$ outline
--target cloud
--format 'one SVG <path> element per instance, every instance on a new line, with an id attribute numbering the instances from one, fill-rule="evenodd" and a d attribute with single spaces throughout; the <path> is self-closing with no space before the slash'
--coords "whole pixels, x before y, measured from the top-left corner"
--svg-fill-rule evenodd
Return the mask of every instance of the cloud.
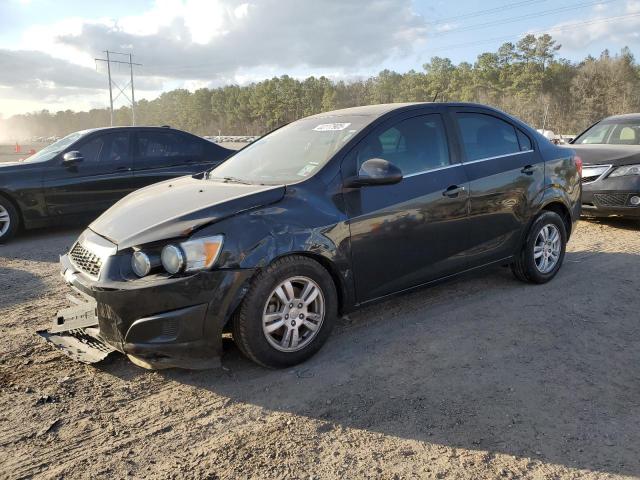
<path id="1" fill-rule="evenodd" d="M 144 66 L 136 69 L 136 98 L 151 98 L 163 90 L 180 87 L 193 88 L 257 80 L 287 73 L 295 76 L 332 75 L 338 78 L 372 73 L 390 59 L 407 58 L 426 37 L 427 27 L 423 18 L 415 12 L 411 0 L 331 0 L 315 1 L 281 0 L 156 0 L 143 14 L 104 18 L 68 17 L 56 22 L 31 26 L 24 31 L 14 50 L 0 49 L 0 99 L 11 99 L 13 103 L 3 102 L 3 114 L 16 113 L 16 101 L 21 98 L 29 107 L 40 102 L 43 107 L 67 105 L 71 108 L 82 108 L 98 99 L 103 103 L 108 81 L 103 64 L 97 72 L 93 57 L 104 57 L 104 50 L 132 52 L 135 60 Z M 113 71 L 122 87 L 128 82 L 128 69 L 113 67 Z"/>
<path id="2" fill-rule="evenodd" d="M 413 11 L 410 0 L 374 0 L 306 2 L 295 0 L 263 0 L 257 3 L 248 3 L 230 0 L 213 2 L 166 0 L 157 3 L 151 11 L 140 17 L 128 17 L 114 23 L 84 23 L 79 34 L 60 35 L 57 40 L 62 44 L 97 55 L 103 50 L 130 47 L 144 64 L 141 75 L 178 79 L 214 79 L 234 75 L 258 67 L 288 69 L 300 67 L 337 69 L 345 72 L 354 71 L 363 66 L 378 65 L 390 57 L 407 55 L 426 34 L 425 21 Z"/>
<path id="3" fill-rule="evenodd" d="M 94 69 L 81 66 L 62 59 L 55 58 L 46 53 L 30 50 L 14 50 L 0 49 L 0 87 L 5 94 L 10 89 L 12 99 L 31 99 L 55 102 L 67 97 L 91 95 L 103 92 L 107 85 L 107 77 Z M 139 88 L 148 90 L 160 88 L 160 83 L 151 79 L 144 79 Z"/>
<path id="4" fill-rule="evenodd" d="M 549 29 L 549 33 L 566 49 L 583 51 L 585 47 L 600 41 L 605 41 L 612 44 L 626 44 L 630 45 L 637 44 L 640 37 L 640 0 L 628 0 L 624 3 L 599 4 L 594 7 L 590 17 L 582 19 L 575 19 L 557 24 Z M 626 18 L 617 18 L 610 20 L 605 19 L 613 17 L 622 17 L 626 15 Z M 576 27 L 571 24 L 586 22 Z"/>

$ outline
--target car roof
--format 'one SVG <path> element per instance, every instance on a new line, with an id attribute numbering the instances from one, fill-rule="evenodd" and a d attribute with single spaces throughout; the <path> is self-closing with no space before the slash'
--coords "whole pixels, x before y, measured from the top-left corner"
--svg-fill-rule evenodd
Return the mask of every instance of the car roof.
<path id="1" fill-rule="evenodd" d="M 640 123 L 640 113 L 628 113 L 630 114 L 625 114 L 610 116 L 603 119 L 602 121 L 619 120 L 624 120 L 639 121 Z"/>
<path id="2" fill-rule="evenodd" d="M 306 118 L 317 118 L 341 116 L 362 116 L 379 117 L 389 112 L 415 108 L 415 107 L 432 105 L 460 107 L 477 107 L 491 110 L 498 111 L 492 107 L 483 104 L 459 102 L 408 102 L 406 103 L 391 103 L 360 106 L 330 111 L 313 115 Z"/>
<path id="3" fill-rule="evenodd" d="M 95 132 L 108 131 L 134 130 L 151 130 L 174 131 L 189 133 L 178 129 L 173 128 L 166 126 L 151 126 L 137 125 L 135 126 L 116 126 L 100 127 L 88 129 L 83 130 L 78 133 L 86 134 Z"/>

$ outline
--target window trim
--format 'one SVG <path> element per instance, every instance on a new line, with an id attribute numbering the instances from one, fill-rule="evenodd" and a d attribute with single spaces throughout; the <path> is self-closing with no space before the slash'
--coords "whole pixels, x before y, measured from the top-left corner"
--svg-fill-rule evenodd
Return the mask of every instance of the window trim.
<path id="1" fill-rule="evenodd" d="M 472 164 L 487 161 L 497 159 L 528 153 L 532 153 L 536 150 L 530 149 L 532 150 L 521 151 L 489 157 L 486 157 L 469 161 L 463 161 L 461 165 L 465 165 Z"/>
<path id="2" fill-rule="evenodd" d="M 458 163 L 454 163 L 456 164 L 445 165 L 447 166 L 438 167 L 431 169 L 404 175 L 403 174 L 403 179 L 421 175 L 434 172 L 461 166 L 464 164 Z"/>

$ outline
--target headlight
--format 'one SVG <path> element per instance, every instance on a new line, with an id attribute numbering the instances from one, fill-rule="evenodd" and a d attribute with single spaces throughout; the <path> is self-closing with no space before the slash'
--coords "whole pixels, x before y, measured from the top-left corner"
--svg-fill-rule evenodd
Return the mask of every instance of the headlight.
<path id="1" fill-rule="evenodd" d="M 616 177 L 634 175 L 640 175 L 640 163 L 635 165 L 630 165 L 618 167 L 608 176 L 610 177 Z"/>
<path id="2" fill-rule="evenodd" d="M 131 261 L 131 265 L 134 272 L 137 276 L 142 277 L 146 276 L 150 272 L 151 268 L 151 262 L 147 254 L 141 251 L 137 251 L 133 253 Z"/>
<path id="3" fill-rule="evenodd" d="M 179 247 L 175 245 L 168 245 L 163 248 L 161 255 L 161 261 L 163 266 L 167 272 L 173 275 L 177 273 L 183 269 L 185 262 L 184 255 Z"/>
<path id="4" fill-rule="evenodd" d="M 223 241 L 223 235 L 218 235 L 214 236 L 191 240 L 175 245 L 171 244 L 164 247 L 162 251 L 161 258 L 163 266 L 168 273 L 173 274 L 183 271 L 189 272 L 211 268 L 215 263 L 222 249 Z"/>

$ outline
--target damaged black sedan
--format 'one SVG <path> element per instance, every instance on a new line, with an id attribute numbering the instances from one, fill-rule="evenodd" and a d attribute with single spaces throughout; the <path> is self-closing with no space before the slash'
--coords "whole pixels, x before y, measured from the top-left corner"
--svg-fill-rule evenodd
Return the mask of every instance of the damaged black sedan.
<path id="1" fill-rule="evenodd" d="M 210 171 L 163 182 L 130 194 L 93 222 L 61 260 L 62 275 L 78 294 L 78 305 L 59 313 L 52 328 L 42 334 L 76 360 L 95 362 L 115 350 L 126 354 L 137 364 L 152 368 L 171 366 L 202 368 L 218 365 L 224 332 L 230 332 L 241 351 L 252 360 L 269 367 L 286 367 L 306 360 L 320 348 L 329 335 L 338 314 L 412 288 L 433 283 L 485 266 L 510 264 L 517 279 L 540 284 L 551 280 L 561 268 L 567 241 L 580 212 L 580 170 L 572 151 L 553 146 L 527 125 L 495 109 L 471 104 L 394 104 L 354 108 L 321 114 L 296 121 L 263 137 Z"/>

